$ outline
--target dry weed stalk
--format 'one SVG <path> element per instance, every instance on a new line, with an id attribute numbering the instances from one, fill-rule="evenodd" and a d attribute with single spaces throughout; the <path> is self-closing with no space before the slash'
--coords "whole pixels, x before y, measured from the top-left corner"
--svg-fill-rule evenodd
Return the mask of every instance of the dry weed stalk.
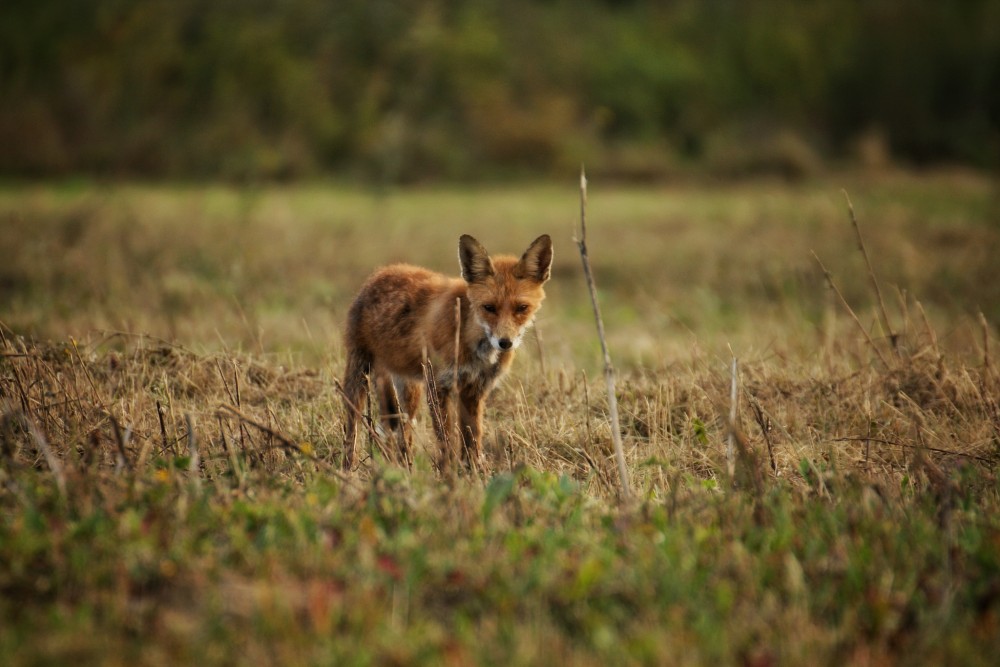
<path id="1" fill-rule="evenodd" d="M 853 205 L 846 190 L 841 190 L 846 200 L 852 225 L 855 232 L 859 248 L 865 260 L 870 280 L 878 302 L 883 323 L 895 353 L 900 354 L 898 346 L 900 336 L 893 331 L 887 312 L 884 300 L 869 257 L 854 210 Z"/>
<path id="2" fill-rule="evenodd" d="M 735 478 L 735 465 L 734 442 L 736 435 L 737 424 L 736 426 L 738 399 L 738 365 L 737 358 L 733 355 L 731 366 L 730 401 L 729 424 L 729 434 L 727 438 L 727 469 L 730 479 Z"/>
<path id="3" fill-rule="evenodd" d="M 456 456 L 453 444 L 453 433 L 451 429 L 445 429 L 444 413 L 438 397 L 437 386 L 433 366 L 425 348 L 423 352 L 424 361 L 423 368 L 425 391 L 433 428 L 440 439 L 442 452 L 438 465 L 440 471 L 451 476 L 454 469 L 454 463 Z"/>
<path id="4" fill-rule="evenodd" d="M 133 467 L 127 456 L 127 446 L 130 435 L 131 429 L 127 429 L 123 432 L 117 418 L 109 414 L 108 416 L 111 422 L 117 450 L 116 461 L 116 473 L 120 474 L 122 470 L 132 471 Z"/>
<path id="5" fill-rule="evenodd" d="M 615 386 L 615 376 L 607 344 L 603 321 L 600 312 L 595 282 L 590 264 L 586 242 L 586 221 L 587 181 L 584 170 L 581 166 L 580 185 L 580 206 L 581 232 L 577 242 L 588 287 L 603 355 L 605 380 L 607 388 L 612 439 L 621 482 L 622 499 L 627 502 L 631 499 L 631 493 L 628 473 L 624 457 Z"/>
<path id="6" fill-rule="evenodd" d="M 813 250 L 811 254 L 821 269 L 829 287 L 834 291 L 841 303 L 850 315 L 863 334 L 866 340 L 886 369 L 891 367 L 858 317 L 834 282 L 832 276 L 825 266 Z"/>
<path id="7" fill-rule="evenodd" d="M 254 427 L 277 441 L 279 447 L 284 450 L 293 452 L 311 461 L 328 473 L 347 483 L 353 482 L 353 478 L 337 470 L 322 459 L 316 456 L 314 452 L 308 451 L 288 437 L 275 429 L 247 415 L 232 405 L 220 405 L 220 413 L 227 413 L 237 418 L 240 422 Z"/>
<path id="8" fill-rule="evenodd" d="M 0 424 L 7 422 L 19 422 L 24 430 L 28 432 L 38 451 L 44 458 L 54 478 L 61 497 L 66 498 L 66 477 L 60 460 L 50 446 L 46 437 L 35 423 L 23 410 L 13 409 L 6 409 L 0 420 Z"/>
<path id="9" fill-rule="evenodd" d="M 188 432 L 188 447 L 190 460 L 189 461 L 189 471 L 192 475 L 197 477 L 200 470 L 200 455 L 198 447 L 197 438 L 195 431 L 195 422 L 194 417 L 190 412 L 186 412 L 184 416 Z"/>
<path id="10" fill-rule="evenodd" d="M 991 370 L 990 346 L 989 325 L 984 314 L 980 310 L 978 317 L 982 332 L 983 344 L 983 365 L 986 373 L 988 374 Z"/>
<path id="11" fill-rule="evenodd" d="M 385 448 L 382 446 L 381 437 L 378 433 L 371 419 L 367 417 L 360 407 L 355 405 L 349 401 L 344 402 L 355 414 L 359 422 L 364 425 L 372 442 L 376 443 L 380 451 L 385 455 Z M 335 379 L 332 384 L 342 398 L 346 398 L 347 395 L 339 381 Z"/>
<path id="12" fill-rule="evenodd" d="M 772 424 L 770 419 L 765 413 L 758 400 L 753 395 L 748 394 L 749 403 L 754 415 L 755 420 L 759 427 L 766 444 L 770 466 L 774 474 L 777 474 L 778 468 L 775 458 L 773 445 L 771 436 Z"/>
<path id="13" fill-rule="evenodd" d="M 164 418 L 164 412 L 160 401 L 157 398 L 156 403 L 156 408 L 161 437 L 162 439 L 162 449 L 161 454 L 165 455 L 170 448 Z"/>
<path id="14" fill-rule="evenodd" d="M 461 347 L 461 298 L 455 298 L 455 322 L 454 353 L 452 381 L 452 399 L 457 408 L 460 400 L 459 393 L 459 363 Z M 460 453 L 449 447 L 448 456 L 448 476 L 454 476 L 455 468 Z M 464 438 L 464 434 L 460 433 L 455 443 L 456 448 L 461 448 Z M 458 428 L 461 429 L 461 421 L 459 418 L 456 422 Z M 472 463 L 474 467 L 479 461 Z"/>

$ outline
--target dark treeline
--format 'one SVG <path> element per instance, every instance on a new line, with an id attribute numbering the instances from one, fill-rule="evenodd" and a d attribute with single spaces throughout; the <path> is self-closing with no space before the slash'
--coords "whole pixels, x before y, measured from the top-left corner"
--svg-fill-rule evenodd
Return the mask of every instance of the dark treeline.
<path id="1" fill-rule="evenodd" d="M 1000 166 L 1000 1 L 923 2 L 918 0 L 676 0 L 653 3 L 587 0 L 6 0 L 0 10 L 0 173 L 39 176 L 81 173 L 152 177 L 286 178 L 336 172 L 385 181 L 548 173 L 587 162 L 591 169 L 634 179 L 698 166 L 728 171 L 775 170 L 797 173 L 831 161 L 891 159 L 911 164 L 955 162 L 985 167 Z"/>

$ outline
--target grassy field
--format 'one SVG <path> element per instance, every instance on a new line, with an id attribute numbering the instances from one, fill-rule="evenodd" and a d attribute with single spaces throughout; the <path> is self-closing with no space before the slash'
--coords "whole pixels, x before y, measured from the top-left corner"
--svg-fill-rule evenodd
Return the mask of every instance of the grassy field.
<path id="1" fill-rule="evenodd" d="M 996 348 L 1000 300 L 1000 191 L 990 178 L 953 173 L 833 179 L 809 183 L 688 184 L 656 189 L 590 187 L 588 241 L 616 368 L 626 458 L 635 499 L 623 503 L 614 461 L 594 323 L 575 245 L 580 203 L 574 185 L 368 192 L 334 184 L 252 189 L 76 183 L 0 186 L 0 652 L 6 664 L 658 664 L 992 664 L 1000 648 L 1000 376 Z M 456 476 L 435 471 L 433 438 L 423 418 L 412 471 L 395 466 L 386 443 L 369 435 L 358 470 L 340 473 L 343 414 L 336 382 L 343 369 L 341 327 L 353 291 L 377 265 L 402 260 L 457 274 L 456 238 L 470 232 L 492 251 L 518 253 L 542 231 L 556 241 L 556 263 L 538 328 L 486 410 L 486 471 Z M 841 189 L 849 191 L 886 306 L 883 321 Z M 740 360 L 733 474 L 727 456 L 732 357 Z M 821 259 L 851 310 L 828 288 L 811 250 Z"/>

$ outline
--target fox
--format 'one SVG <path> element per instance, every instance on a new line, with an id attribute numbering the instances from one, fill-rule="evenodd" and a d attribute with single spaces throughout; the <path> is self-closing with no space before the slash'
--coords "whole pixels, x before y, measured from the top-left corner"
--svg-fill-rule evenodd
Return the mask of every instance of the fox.
<path id="1" fill-rule="evenodd" d="M 435 435 L 441 450 L 441 466 L 446 464 L 451 451 L 453 402 L 457 410 L 463 464 L 468 467 L 482 465 L 483 405 L 501 378 L 507 373 L 527 330 L 531 327 L 545 297 L 543 286 L 550 279 L 553 256 L 552 240 L 546 233 L 534 240 L 520 258 L 507 255 L 490 256 L 482 244 L 467 233 L 458 239 L 459 279 L 408 264 L 393 264 L 376 271 L 364 282 L 348 311 L 345 336 L 346 366 L 342 388 L 346 412 L 345 443 L 342 464 L 346 471 L 355 465 L 358 423 L 371 386 L 376 391 L 384 430 L 394 435 L 401 458 L 409 466 L 412 462 L 413 424 L 425 391 Z"/>

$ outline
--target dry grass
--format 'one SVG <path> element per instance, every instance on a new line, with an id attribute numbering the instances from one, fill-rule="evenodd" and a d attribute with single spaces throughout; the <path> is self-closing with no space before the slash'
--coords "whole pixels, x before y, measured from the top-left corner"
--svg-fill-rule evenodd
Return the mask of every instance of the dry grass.
<path id="1" fill-rule="evenodd" d="M 3 338 L 6 445 L 13 459 L 43 464 L 32 433 L 16 426 L 26 418 L 69 466 L 142 471 L 160 459 L 189 455 L 188 417 L 193 418 L 202 474 L 211 479 L 230 473 L 239 477 L 246 465 L 293 477 L 320 460 L 323 472 L 340 460 L 343 418 L 336 368 L 289 367 L 245 353 L 196 354 L 182 347 L 146 337 L 114 334 L 93 342 L 39 343 L 7 332 Z M 863 340 L 844 343 L 848 331 L 818 358 L 802 361 L 775 358 L 749 360 L 740 365 L 739 428 L 769 477 L 803 483 L 803 461 L 832 475 L 860 474 L 895 488 L 903 476 L 921 473 L 927 457 L 951 468 L 972 465 L 993 467 L 1000 438 L 996 366 L 945 356 L 935 345 L 933 332 L 907 325 L 913 332 L 898 357 L 885 345 L 883 367 Z M 615 496 L 617 486 L 603 384 L 584 373 L 561 369 L 546 374 L 526 361 L 490 403 L 487 419 L 488 476 L 523 465 L 574 477 L 596 496 Z M 716 359 L 698 352 L 664 368 L 630 370 L 622 379 L 619 394 L 629 470 L 646 498 L 669 494 L 671 474 L 688 474 L 707 480 L 722 476 L 730 392 L 728 370 Z M 393 446 L 370 431 L 361 476 L 378 469 Z M 428 430 L 421 428 L 418 446 L 423 466 L 429 468 L 436 446 Z"/>
<path id="2" fill-rule="evenodd" d="M 104 656 L 124 647 L 122 660 L 161 665 L 203 654 L 214 664 L 238 646 L 243 661 L 470 662 L 536 663 L 548 654 L 581 664 L 616 662 L 881 662 L 926 657 L 975 662 L 996 645 L 1000 590 L 997 462 L 1000 457 L 1000 385 L 991 320 L 960 305 L 993 294 L 989 283 L 922 304 L 903 294 L 888 308 L 896 346 L 881 332 L 864 265 L 839 196 L 773 186 L 725 192 L 609 193 L 610 205 L 592 190 L 588 222 L 613 356 L 622 360 L 618 389 L 626 462 L 637 500 L 623 507 L 585 292 L 568 242 L 560 254 L 537 348 L 530 340 L 486 414 L 486 471 L 445 484 L 434 472 L 431 429 L 420 426 L 413 470 L 405 473 L 386 459 L 390 448 L 369 432 L 358 472 L 341 477 L 340 320 L 354 287 L 372 265 L 404 258 L 446 270 L 455 229 L 496 237 L 494 217 L 517 220 L 503 239 L 536 229 L 572 232 L 575 193 L 531 192 L 532 210 L 510 192 L 462 193 L 411 193 L 380 202 L 344 192 L 109 189 L 95 193 L 8 192 L 0 197 L 16 241 L 7 236 L 0 374 L 4 561 L 0 592 L 26 606 L 1 605 L 0 645 L 35 660 Z M 980 254 L 997 241 L 985 218 L 991 194 L 977 181 L 936 209 L 920 198 L 949 184 L 901 181 L 852 198 L 889 217 L 860 217 L 883 289 L 916 263 L 916 295 L 960 265 L 974 274 L 993 271 Z M 729 479 L 726 462 L 731 354 L 740 357 L 735 477 Z M 822 287 L 822 274 L 809 264 L 808 247 L 817 249 L 869 336 Z M 933 243 L 951 233 L 951 255 Z M 365 647 L 358 632 L 379 637 Z"/>

